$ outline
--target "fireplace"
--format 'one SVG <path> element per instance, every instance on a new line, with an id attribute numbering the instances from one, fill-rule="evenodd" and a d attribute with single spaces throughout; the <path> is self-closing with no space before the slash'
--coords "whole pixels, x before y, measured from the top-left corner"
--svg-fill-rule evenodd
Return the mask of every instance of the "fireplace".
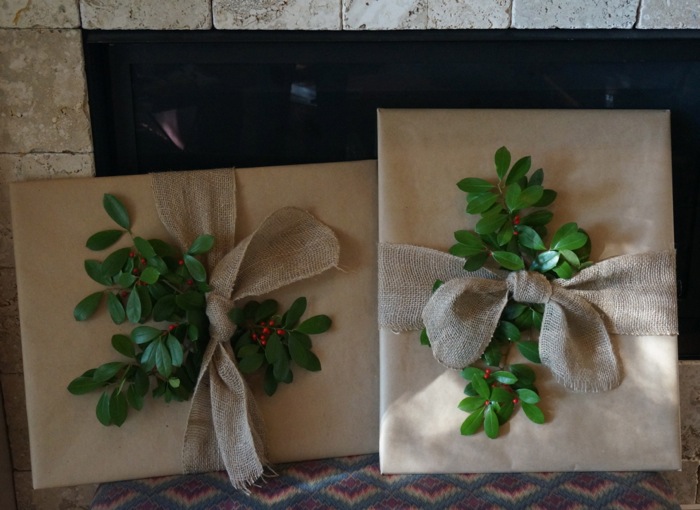
<path id="1" fill-rule="evenodd" d="M 236 166 L 241 167 L 355 160 L 376 158 L 376 108 L 554 108 L 577 109 L 669 109 L 672 113 L 674 205 L 681 331 L 679 347 L 681 359 L 700 359 L 700 342 L 696 341 L 700 327 L 700 167 L 700 34 L 694 31 L 603 31 L 460 30 L 452 31 L 368 32 L 135 32 L 85 31 L 84 45 L 97 175 L 103 175 Z"/>

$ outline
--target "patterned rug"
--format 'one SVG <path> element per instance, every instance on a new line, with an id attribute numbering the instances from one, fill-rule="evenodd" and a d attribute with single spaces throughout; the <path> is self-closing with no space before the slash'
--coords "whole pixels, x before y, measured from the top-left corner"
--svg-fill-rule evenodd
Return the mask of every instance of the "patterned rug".
<path id="1" fill-rule="evenodd" d="M 217 510 L 240 509 L 301 509 L 305 510 L 359 508 L 382 509 L 390 508 L 407 509 L 442 508 L 480 510 L 522 509 L 535 510 L 574 510 L 595 509 L 640 510 L 680 509 L 669 486 L 660 474 L 644 472 L 603 472 L 413 475 L 381 475 L 378 466 L 378 455 L 358 456 L 302 462 L 278 466 L 278 476 L 267 478 L 248 495 L 233 490 L 223 472 L 194 475 L 165 477 L 101 484 L 91 505 L 92 510 Z"/>

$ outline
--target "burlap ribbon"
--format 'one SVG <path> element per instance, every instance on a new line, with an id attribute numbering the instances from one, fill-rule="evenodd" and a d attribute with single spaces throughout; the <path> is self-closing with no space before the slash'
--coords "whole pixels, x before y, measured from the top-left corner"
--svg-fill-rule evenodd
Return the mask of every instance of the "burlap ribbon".
<path id="1" fill-rule="evenodd" d="M 595 264 L 569 279 L 548 280 L 540 273 L 523 271 L 499 274 L 483 269 L 472 273 L 463 269 L 463 259 L 438 251 L 411 245 L 381 244 L 379 248 L 379 324 L 401 332 L 426 328 L 435 358 L 450 368 L 461 369 L 478 360 L 488 345 L 510 296 L 517 302 L 545 304 L 539 340 L 539 351 L 542 363 L 550 368 L 559 382 L 573 391 L 606 391 L 621 384 L 621 371 L 608 334 L 639 335 L 677 335 L 677 322 L 675 280 L 675 253 L 671 251 L 618 256 Z M 436 292 L 430 292 L 437 278 L 445 282 Z"/>
<path id="2" fill-rule="evenodd" d="M 253 396 L 237 368 L 229 340 L 236 327 L 226 316 L 236 300 L 249 296 L 264 294 L 301 279 L 311 277 L 338 265 L 339 245 L 333 232 L 307 212 L 289 207 L 278 210 L 263 221 L 255 232 L 233 247 L 236 215 L 234 171 L 230 170 L 207 171 L 152 174 L 152 188 L 160 219 L 166 228 L 185 251 L 200 234 L 208 233 L 215 236 L 215 246 L 205 259 L 211 290 L 207 295 L 207 312 L 210 322 L 210 338 L 193 396 L 183 450 L 184 471 L 190 473 L 226 469 L 232 485 L 243 490 L 260 477 L 266 463 L 263 424 Z"/>

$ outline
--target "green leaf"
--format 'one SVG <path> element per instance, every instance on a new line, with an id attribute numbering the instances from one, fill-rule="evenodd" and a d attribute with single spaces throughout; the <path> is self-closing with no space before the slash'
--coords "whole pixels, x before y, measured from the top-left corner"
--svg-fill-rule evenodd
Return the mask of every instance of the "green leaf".
<path id="1" fill-rule="evenodd" d="M 103 197 L 103 206 L 109 216 L 123 229 L 130 230 L 130 221 L 128 213 L 124 205 L 113 195 L 109 194 L 105 194 Z"/>
<path id="2" fill-rule="evenodd" d="M 471 383 L 478 395 L 487 400 L 490 396 L 490 387 L 486 380 L 482 377 L 475 375 L 471 379 Z"/>
<path id="3" fill-rule="evenodd" d="M 115 279 L 115 283 L 123 289 L 127 289 L 131 287 L 138 279 L 137 277 L 130 273 L 126 273 L 122 272 L 117 275 Z"/>
<path id="4" fill-rule="evenodd" d="M 138 411 L 142 410 L 144 403 L 144 399 L 143 395 L 138 392 L 134 384 L 132 384 L 127 388 L 126 397 L 128 404 L 133 408 Z"/>
<path id="5" fill-rule="evenodd" d="M 534 370 L 528 366 L 524 364 L 512 364 L 509 368 L 512 373 L 517 377 L 520 384 L 527 386 L 533 384 L 536 378 Z"/>
<path id="6" fill-rule="evenodd" d="M 470 381 L 475 377 L 483 379 L 485 375 L 484 371 L 476 367 L 468 366 L 461 371 L 461 374 L 464 379 Z M 487 396 L 483 398 L 488 398 Z"/>
<path id="7" fill-rule="evenodd" d="M 521 225 L 536 226 L 543 226 L 547 224 L 551 221 L 553 217 L 553 213 L 548 210 L 538 210 L 527 215 L 521 218 Z"/>
<path id="8" fill-rule="evenodd" d="M 191 255 L 196 255 L 203 254 L 209 252 L 212 248 L 214 244 L 214 237 L 208 234 L 204 234 L 197 237 L 188 250 L 187 253 Z"/>
<path id="9" fill-rule="evenodd" d="M 107 426 L 111 425 L 110 408 L 110 397 L 108 393 L 104 392 L 101 396 L 96 406 L 96 415 L 98 420 L 102 425 Z"/>
<path id="10" fill-rule="evenodd" d="M 153 319 L 156 321 L 167 321 L 176 311 L 176 299 L 175 295 L 170 294 L 164 296 L 156 301 L 152 309 Z"/>
<path id="11" fill-rule="evenodd" d="M 276 392 L 278 385 L 278 383 L 274 376 L 273 371 L 273 366 L 269 365 L 266 370 L 264 381 L 264 391 L 268 396 L 272 396 Z"/>
<path id="12" fill-rule="evenodd" d="M 517 377 L 513 373 L 506 371 L 498 371 L 491 374 L 495 379 L 501 383 L 510 385 L 517 382 Z"/>
<path id="13" fill-rule="evenodd" d="M 499 365 L 502 357 L 501 347 L 498 342 L 492 341 L 486 348 L 482 356 L 487 365 L 491 366 L 495 366 Z"/>
<path id="14" fill-rule="evenodd" d="M 122 236 L 124 232 L 123 230 L 105 230 L 96 233 L 89 237 L 86 243 L 86 247 L 91 250 L 96 251 L 105 249 L 116 243 Z"/>
<path id="15" fill-rule="evenodd" d="M 570 222 L 560 226 L 554 234 L 551 242 L 553 246 L 559 243 L 562 239 L 571 234 L 577 233 L 579 229 L 578 230 L 578 225 L 574 222 Z"/>
<path id="16" fill-rule="evenodd" d="M 94 260 L 84 260 L 84 266 L 85 270 L 89 277 L 98 283 L 108 286 L 111 285 L 110 280 L 103 274 L 102 269 L 102 265 L 100 261 Z"/>
<path id="17" fill-rule="evenodd" d="M 141 355 L 140 362 L 144 370 L 151 371 L 155 367 L 156 363 L 156 353 L 159 342 L 153 341 L 148 344 L 146 348 Z"/>
<path id="18" fill-rule="evenodd" d="M 513 227 L 511 223 L 507 221 L 501 228 L 498 232 L 496 237 L 498 245 L 502 247 L 507 245 L 514 236 L 514 231 Z"/>
<path id="19" fill-rule="evenodd" d="M 529 180 L 530 185 L 541 185 L 543 184 L 544 176 L 544 172 L 542 168 L 539 168 L 532 174 Z"/>
<path id="20" fill-rule="evenodd" d="M 476 271 L 483 267 L 489 256 L 489 252 L 485 251 L 483 252 L 472 256 L 467 259 L 464 265 L 464 269 L 468 271 Z"/>
<path id="21" fill-rule="evenodd" d="M 126 306 L 126 315 L 129 321 L 133 323 L 139 322 L 141 318 L 141 314 L 142 310 L 141 301 L 138 291 L 132 291 L 129 296 Z"/>
<path id="22" fill-rule="evenodd" d="M 113 424 L 119 427 L 125 422 L 128 414 L 128 406 L 126 396 L 121 392 L 115 389 L 110 398 L 109 411 L 112 424 Z"/>
<path id="23" fill-rule="evenodd" d="M 424 327 L 421 331 L 420 336 L 420 344 L 426 346 L 430 347 L 430 341 L 425 328 Z"/>
<path id="24" fill-rule="evenodd" d="M 273 364 L 279 359 L 287 355 L 285 351 L 284 346 L 280 338 L 277 334 L 271 334 L 269 338 L 265 347 L 265 358 L 269 364 Z"/>
<path id="25" fill-rule="evenodd" d="M 519 328 L 514 324 L 508 321 L 500 320 L 498 324 L 496 329 L 494 333 L 494 337 L 499 338 L 510 341 L 518 341 L 521 337 L 521 333 Z"/>
<path id="26" fill-rule="evenodd" d="M 506 189 L 505 194 L 505 202 L 507 207 L 510 212 L 512 212 L 520 208 L 518 206 L 522 189 L 520 187 L 517 183 L 514 183 L 509 185 Z"/>
<path id="27" fill-rule="evenodd" d="M 521 341 L 517 343 L 518 349 L 523 356 L 530 361 L 534 363 L 541 363 L 539 354 L 538 343 L 535 341 Z"/>
<path id="28" fill-rule="evenodd" d="M 558 242 L 552 244 L 552 250 L 575 250 L 584 246 L 588 240 L 588 236 L 584 233 L 580 232 L 576 232 L 568 235 L 558 240 Z"/>
<path id="29" fill-rule="evenodd" d="M 506 179 L 506 186 L 517 182 L 523 177 L 527 174 L 531 167 L 531 156 L 525 156 L 514 163 Z"/>
<path id="30" fill-rule="evenodd" d="M 514 409 L 514 405 L 512 400 L 501 404 L 500 408 L 496 411 L 500 424 L 502 425 L 508 421 L 511 417 Z"/>
<path id="31" fill-rule="evenodd" d="M 178 367 L 182 365 L 184 358 L 184 354 L 182 346 L 180 342 L 177 337 L 172 334 L 168 334 L 166 341 L 166 345 L 170 355 L 171 361 L 172 366 Z"/>
<path id="32" fill-rule="evenodd" d="M 246 320 L 245 315 L 243 309 L 239 308 L 232 308 L 227 314 L 230 321 L 234 324 L 238 326 L 244 325 Z"/>
<path id="33" fill-rule="evenodd" d="M 184 310 L 201 310 L 205 308 L 206 304 L 206 300 L 204 295 L 199 292 L 195 291 L 187 291 L 187 292 L 180 294 L 175 297 L 175 302 L 177 306 Z"/>
<path id="34" fill-rule="evenodd" d="M 485 410 L 484 417 L 484 429 L 487 436 L 492 439 L 496 439 L 499 435 L 499 422 L 498 417 L 492 406 L 487 406 Z"/>
<path id="35" fill-rule="evenodd" d="M 193 279 L 199 282 L 206 282 L 206 271 L 202 263 L 193 256 L 189 254 L 185 254 L 183 257 L 184 262 L 186 267 Z"/>
<path id="36" fill-rule="evenodd" d="M 179 378 L 175 377 L 171 377 L 168 379 L 168 383 L 171 388 L 179 388 L 181 384 L 181 382 Z"/>
<path id="37" fill-rule="evenodd" d="M 507 148 L 504 146 L 498 149 L 495 154 L 494 159 L 496 170 L 499 180 L 502 180 L 506 174 L 510 166 L 511 160 L 511 155 Z"/>
<path id="38" fill-rule="evenodd" d="M 104 292 L 100 291 L 89 295 L 79 302 L 77 306 L 74 308 L 73 315 L 76 321 L 85 321 L 92 316 L 100 305 Z"/>
<path id="39" fill-rule="evenodd" d="M 140 276 L 140 280 L 148 284 L 153 284 L 157 282 L 160 276 L 159 272 L 156 268 L 149 266 L 144 269 Z"/>
<path id="40" fill-rule="evenodd" d="M 156 360 L 156 368 L 159 373 L 166 378 L 169 377 L 172 371 L 172 360 L 169 349 L 168 349 L 163 341 L 159 339 L 155 342 L 156 344 L 155 358 Z"/>
<path id="41" fill-rule="evenodd" d="M 519 233 L 518 238 L 518 243 L 521 245 L 531 249 L 538 250 L 546 250 L 544 243 L 539 235 L 535 230 L 528 226 L 520 226 L 518 229 Z"/>
<path id="42" fill-rule="evenodd" d="M 168 272 L 169 268 L 163 259 L 158 256 L 154 256 L 147 260 L 148 267 L 151 267 L 157 270 L 161 275 Z"/>
<path id="43" fill-rule="evenodd" d="M 433 284 L 431 292 L 433 292 L 433 293 L 438 289 L 444 284 L 444 281 L 437 279 Z"/>
<path id="44" fill-rule="evenodd" d="M 484 416 L 485 408 L 481 406 L 481 408 L 467 417 L 462 424 L 459 432 L 463 435 L 472 435 L 476 433 L 481 427 L 484 422 Z"/>
<path id="45" fill-rule="evenodd" d="M 557 267 L 555 267 L 553 271 L 556 273 L 559 278 L 565 279 L 569 279 L 573 276 L 575 272 L 569 263 L 564 261 L 560 263 Z"/>
<path id="46" fill-rule="evenodd" d="M 290 372 L 289 362 L 289 358 L 283 356 L 278 359 L 273 365 L 273 374 L 275 378 L 278 382 L 285 382 L 289 377 Z"/>
<path id="47" fill-rule="evenodd" d="M 131 252 L 131 248 L 121 248 L 108 255 L 102 264 L 102 271 L 103 275 L 110 277 L 114 276 L 121 271 L 129 258 Z"/>
<path id="48" fill-rule="evenodd" d="M 134 358 L 136 355 L 134 345 L 132 341 L 128 336 L 120 334 L 116 334 L 112 336 L 111 341 L 112 346 L 116 351 L 125 356 L 129 358 Z"/>
<path id="49" fill-rule="evenodd" d="M 533 422 L 537 424 L 543 424 L 545 421 L 544 414 L 540 408 L 533 404 L 530 404 L 523 402 L 521 406 L 527 417 Z"/>
<path id="50" fill-rule="evenodd" d="M 149 243 L 153 248 L 157 255 L 161 257 L 170 257 L 175 258 L 179 256 L 179 251 L 174 247 L 168 243 L 159 239 L 149 239 Z"/>
<path id="51" fill-rule="evenodd" d="M 122 368 L 126 366 L 126 364 L 122 362 L 109 362 L 98 366 L 93 375 L 93 380 L 97 383 L 103 383 L 108 381 L 117 375 Z"/>
<path id="52" fill-rule="evenodd" d="M 476 255 L 483 252 L 485 253 L 486 247 L 473 248 L 462 244 L 458 243 L 449 247 L 449 253 L 457 257 L 466 258 Z"/>
<path id="53" fill-rule="evenodd" d="M 160 336 L 162 332 L 158 329 L 154 328 L 150 326 L 138 326 L 132 330 L 131 335 L 131 340 L 135 343 L 140 345 L 148 342 Z"/>
<path id="54" fill-rule="evenodd" d="M 533 207 L 546 207 L 552 204 L 556 198 L 557 194 L 554 190 L 548 189 L 544 189 L 541 197 L 537 203 L 533 204 Z"/>
<path id="55" fill-rule="evenodd" d="M 255 371 L 261 367 L 264 361 L 264 355 L 260 353 L 247 356 L 241 359 L 238 364 L 240 371 L 245 374 L 251 373 Z"/>
<path id="56" fill-rule="evenodd" d="M 534 391 L 526 388 L 522 388 L 517 390 L 515 390 L 520 400 L 529 404 L 537 404 L 540 400 L 540 396 Z"/>
<path id="57" fill-rule="evenodd" d="M 578 269 L 581 264 L 580 260 L 577 254 L 570 250 L 561 250 L 560 255 L 574 268 Z"/>
<path id="58" fill-rule="evenodd" d="M 500 266 L 508 270 L 515 271 L 524 269 L 524 264 L 523 259 L 519 256 L 513 253 L 504 251 L 492 251 L 493 258 L 500 264 Z"/>
<path id="59" fill-rule="evenodd" d="M 504 403 L 510 401 L 514 398 L 512 393 L 500 387 L 494 387 L 491 393 L 490 400 L 495 402 Z"/>
<path id="60" fill-rule="evenodd" d="M 481 238 L 474 233 L 470 231 L 464 230 L 454 231 L 454 237 L 457 242 L 464 245 L 477 251 L 483 250 L 485 246 Z"/>
<path id="61" fill-rule="evenodd" d="M 295 363 L 309 371 L 317 371 L 321 370 L 321 364 L 317 357 L 299 341 L 296 335 L 290 335 L 288 342 L 289 351 L 292 359 Z"/>
<path id="62" fill-rule="evenodd" d="M 524 209 L 532 206 L 540 200 L 542 196 L 544 191 L 542 187 L 537 185 L 531 185 L 526 188 L 522 190 L 518 197 L 515 209 Z"/>
<path id="63" fill-rule="evenodd" d="M 260 343 L 247 343 L 249 344 L 244 344 L 237 348 L 236 353 L 239 358 L 247 357 L 251 355 L 260 353 L 261 347 Z"/>
<path id="64" fill-rule="evenodd" d="M 262 302 L 257 309 L 255 315 L 254 320 L 256 323 L 265 320 L 267 320 L 276 313 L 279 307 L 278 303 L 273 299 L 269 299 Z"/>
<path id="65" fill-rule="evenodd" d="M 458 188 L 463 191 L 467 193 L 478 193 L 490 191 L 491 189 L 495 188 L 495 185 L 483 179 L 479 178 L 467 178 L 460 180 L 457 184 Z"/>
<path id="66" fill-rule="evenodd" d="M 539 254 L 535 259 L 532 264 L 531 269 L 537 271 L 544 273 L 553 269 L 557 264 L 559 260 L 560 256 L 559 252 L 555 251 L 546 251 Z"/>
<path id="67" fill-rule="evenodd" d="M 156 256 L 156 252 L 150 242 L 140 237 L 135 237 L 133 240 L 136 248 L 139 253 L 143 258 L 148 259 L 152 258 Z"/>
<path id="68" fill-rule="evenodd" d="M 505 214 L 495 214 L 497 215 L 483 217 L 478 221 L 475 227 L 476 232 L 481 235 L 485 235 L 494 233 L 498 231 L 508 219 L 508 216 Z"/>
<path id="69" fill-rule="evenodd" d="M 119 324 L 123 323 L 126 319 L 126 314 L 123 306 L 119 298 L 115 294 L 111 293 L 107 293 L 107 307 L 112 320 L 115 324 Z"/>
<path id="70" fill-rule="evenodd" d="M 490 192 L 476 194 L 468 201 L 466 211 L 469 214 L 480 214 L 488 210 L 498 201 L 499 195 Z"/>
<path id="71" fill-rule="evenodd" d="M 458 408 L 463 411 L 469 413 L 473 412 L 480 408 L 484 406 L 485 399 L 478 397 L 466 397 L 459 403 Z"/>
<path id="72" fill-rule="evenodd" d="M 147 394 L 150 387 L 150 382 L 148 374 L 141 367 L 137 367 L 135 371 L 134 378 L 134 389 L 139 395 L 144 396 Z"/>
<path id="73" fill-rule="evenodd" d="M 285 314 L 283 320 L 285 328 L 290 329 L 294 328 L 297 324 L 299 320 L 304 313 L 307 307 L 307 301 L 305 297 L 298 297 L 292 304 L 288 310 Z"/>
<path id="74" fill-rule="evenodd" d="M 509 301 L 504 309 L 501 316 L 503 320 L 509 321 L 515 318 L 524 312 L 527 307 L 527 305 L 513 301 Z"/>
<path id="75" fill-rule="evenodd" d="M 331 327 L 332 321 L 327 315 L 316 315 L 305 320 L 295 329 L 298 331 L 307 334 L 319 334 L 327 331 Z"/>
<path id="76" fill-rule="evenodd" d="M 70 393 L 74 395 L 81 395 L 86 394 L 95 390 L 103 386 L 103 383 L 95 382 L 91 376 L 89 377 L 83 375 L 76 378 L 72 380 L 69 384 L 67 388 Z"/>
<path id="77" fill-rule="evenodd" d="M 152 301 L 150 295 L 148 291 L 145 287 L 140 286 L 134 290 L 138 293 L 141 306 L 141 314 L 139 322 L 143 323 L 144 321 L 150 317 L 152 310 Z"/>

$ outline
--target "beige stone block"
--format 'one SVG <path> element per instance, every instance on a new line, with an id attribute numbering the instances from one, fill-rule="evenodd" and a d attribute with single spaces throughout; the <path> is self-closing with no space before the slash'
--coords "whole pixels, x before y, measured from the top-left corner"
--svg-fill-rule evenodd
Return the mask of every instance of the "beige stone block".
<path id="1" fill-rule="evenodd" d="M 17 510 L 88 510 L 97 487 L 96 485 L 85 485 L 61 488 L 34 490 L 32 486 L 32 479 L 31 472 L 27 471 L 15 472 L 15 483 L 17 498 Z"/>
<path id="2" fill-rule="evenodd" d="M 0 153 L 57 152 L 67 151 L 78 152 L 91 152 L 91 144 L 85 80 L 82 54 L 81 35 L 79 30 L 26 30 L 0 29 L 0 142 Z"/>
<path id="3" fill-rule="evenodd" d="M 683 505 L 696 503 L 698 478 L 697 474 L 700 463 L 697 461 L 684 460 L 682 464 L 682 470 L 675 472 L 664 472 L 663 475 L 673 490 L 675 496 L 679 504 Z"/>
<path id="4" fill-rule="evenodd" d="M 444 0 L 431 0 L 428 7 L 428 29 L 498 29 L 509 28 L 511 19 L 511 0 L 470 0 L 466 1 Z"/>
<path id="5" fill-rule="evenodd" d="M 17 297 L 16 278 L 14 268 L 0 268 L 0 374 L 22 374 L 22 366 L 21 343 Z"/>
<path id="6" fill-rule="evenodd" d="M 80 18 L 78 0 L 4 0 L 0 5 L 0 27 L 5 28 L 80 28 Z"/>
<path id="7" fill-rule="evenodd" d="M 211 29 L 212 21 L 210 0 L 80 0 L 80 8 L 83 29 L 113 29 L 186 30 Z"/>
<path id="8" fill-rule="evenodd" d="M 643 29 L 696 29 L 700 28 L 700 3 L 696 0 L 640 0 L 641 2 L 639 13 L 639 18 L 636 27 Z"/>
<path id="9" fill-rule="evenodd" d="M 2 393 L 7 423 L 9 441 L 14 470 L 24 470 L 29 471 L 31 467 L 28 431 L 28 424 L 26 412 L 26 405 L 23 374 L 0 374 L 0 382 L 2 385 Z"/>
<path id="10" fill-rule="evenodd" d="M 94 162 L 91 154 L 42 153 L 40 154 L 0 154 L 0 268 L 14 266 L 13 257 L 11 223 L 9 200 L 9 182 L 27 180 L 53 178 L 76 177 L 85 177 L 94 175 Z"/>
<path id="11" fill-rule="evenodd" d="M 348 30 L 387 30 L 410 29 L 428 29 L 429 0 L 343 0 L 343 29 Z"/>
<path id="12" fill-rule="evenodd" d="M 566 28 L 573 29 L 599 29 L 632 28 L 636 22 L 637 8 L 639 0 L 588 0 L 584 2 L 577 0 L 513 0 L 512 15 L 512 28 L 533 29 Z"/>
<path id="13" fill-rule="evenodd" d="M 339 30 L 341 26 L 341 0 L 291 0 L 280 2 L 273 0 L 213 0 L 212 4 L 213 18 L 215 27 L 219 29 L 278 29 L 301 30 Z"/>

